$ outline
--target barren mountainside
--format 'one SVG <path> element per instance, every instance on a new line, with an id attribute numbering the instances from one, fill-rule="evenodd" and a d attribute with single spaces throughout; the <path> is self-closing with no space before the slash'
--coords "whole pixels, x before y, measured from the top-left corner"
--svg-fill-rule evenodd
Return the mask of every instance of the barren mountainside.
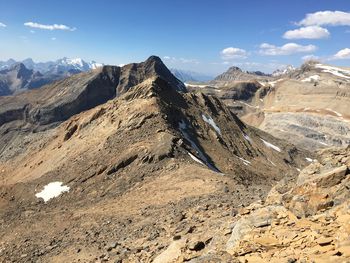
<path id="1" fill-rule="evenodd" d="M 47 262 L 89 262 L 108 260 L 120 262 L 170 262 L 174 261 L 165 254 L 174 239 L 186 243 L 190 253 L 186 257 L 193 259 L 208 252 L 216 237 L 216 231 L 234 220 L 232 210 L 250 204 L 253 200 L 263 199 L 274 184 L 284 178 L 292 181 L 313 155 L 244 124 L 216 97 L 202 94 L 184 93 L 184 86 L 168 70 L 157 57 L 152 57 L 143 63 L 127 65 L 123 68 L 110 66 L 88 73 L 82 73 L 49 86 L 10 97 L 2 98 L 2 123 L 0 130 L 2 145 L 0 153 L 0 205 L 1 237 L 0 256 L 3 261 L 27 262 L 32 259 Z M 216 250 L 219 257 L 225 258 L 231 255 L 219 244 Z M 13 118 L 7 117 L 12 110 Z M 22 233 L 16 236 L 9 233 Z"/>

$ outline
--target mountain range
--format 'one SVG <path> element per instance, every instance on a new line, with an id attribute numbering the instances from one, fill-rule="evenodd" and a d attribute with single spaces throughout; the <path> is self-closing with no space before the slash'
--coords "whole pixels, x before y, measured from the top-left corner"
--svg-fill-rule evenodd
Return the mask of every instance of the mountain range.
<path id="1" fill-rule="evenodd" d="M 276 74 L 264 75 L 246 72 L 236 67 L 232 67 L 226 72 L 206 84 L 192 85 L 190 90 L 218 96 L 239 116 L 247 123 L 306 149 L 315 150 L 332 146 L 343 146 L 350 143 L 349 108 L 350 69 L 310 61 L 305 63 L 299 68 L 290 67 Z"/>
<path id="2" fill-rule="evenodd" d="M 203 217 L 208 217 L 208 207 L 214 207 L 218 215 L 234 204 L 248 204 L 253 200 L 264 198 L 272 185 L 282 178 L 294 178 L 298 170 L 308 162 L 304 159 L 314 155 L 243 123 L 216 97 L 186 92 L 185 85 L 172 74 L 158 57 L 152 56 L 145 61 L 122 66 L 104 66 L 92 71 L 80 73 L 41 88 L 24 92 L 11 96 L 0 97 L 0 200 L 1 208 L 0 212 L 2 248 L 0 254 L 1 259 L 22 262 L 33 260 L 65 262 L 80 258 L 84 261 L 105 258 L 127 262 L 168 262 L 163 254 L 171 236 L 180 236 L 173 239 L 180 240 L 186 235 L 195 243 L 189 252 L 198 250 L 196 242 L 207 242 L 205 247 L 211 243 L 207 226 L 200 223 Z M 223 223 L 229 215 L 217 218 Z M 22 235 L 13 235 L 9 233 L 17 232 Z M 195 229 L 187 230 L 195 224 Z"/>
<path id="3" fill-rule="evenodd" d="M 196 263 L 217 262 L 346 262 L 350 256 L 349 246 L 350 164 L 349 130 L 348 126 L 350 69 L 313 62 L 306 63 L 299 68 L 274 76 L 256 72 L 247 72 L 235 67 L 206 83 L 186 85 L 167 68 L 159 57 L 151 56 L 145 61 L 121 66 L 103 66 L 71 75 L 35 89 L 30 88 L 26 79 L 39 79 L 43 75 L 19 62 L 4 70 L 9 86 L 20 80 L 24 91 L 0 98 L 0 262 L 147 262 L 162 263 L 185 262 Z"/>
<path id="4" fill-rule="evenodd" d="M 72 59 L 66 58 L 60 59 L 54 62 L 42 62 L 36 63 L 31 59 L 29 58 L 17 63 L 15 60 L 11 59 L 4 62 L 0 62 L 0 96 L 16 94 L 31 89 L 39 88 L 44 85 L 51 83 L 57 80 L 65 78 L 78 73 L 96 69 L 103 65 L 95 62 L 86 62 L 80 58 Z"/>
<path id="5" fill-rule="evenodd" d="M 72 59 L 64 57 L 55 61 L 41 62 L 35 62 L 30 58 L 20 61 L 15 61 L 14 59 L 10 59 L 6 61 L 0 61 L 0 70 L 7 69 L 11 68 L 14 64 L 22 63 L 26 68 L 31 70 L 38 71 L 43 74 L 48 73 L 54 73 L 56 74 L 62 72 L 67 72 L 76 73 L 86 71 L 97 68 L 103 66 L 103 64 L 95 62 L 96 61 L 87 62 L 80 58 L 74 58 Z"/>

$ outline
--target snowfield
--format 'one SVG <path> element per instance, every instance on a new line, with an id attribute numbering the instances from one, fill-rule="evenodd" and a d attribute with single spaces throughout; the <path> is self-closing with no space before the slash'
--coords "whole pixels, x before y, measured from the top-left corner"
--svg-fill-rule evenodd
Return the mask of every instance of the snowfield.
<path id="1" fill-rule="evenodd" d="M 350 79 L 350 70 L 347 70 L 336 67 L 320 64 L 316 64 L 315 67 L 318 68 L 323 69 L 323 72 L 332 74 L 338 77 L 344 78 L 346 79 Z"/>
<path id="2" fill-rule="evenodd" d="M 320 79 L 320 76 L 318 75 L 315 75 L 311 76 L 300 81 L 305 82 L 309 82 L 316 81 Z"/>
<path id="3" fill-rule="evenodd" d="M 40 192 L 34 195 L 38 198 L 42 198 L 46 202 L 53 198 L 57 197 L 63 193 L 66 192 L 68 192 L 70 188 L 67 186 L 63 186 L 62 184 L 64 183 L 60 182 L 52 182 L 44 186 L 44 189 Z"/>

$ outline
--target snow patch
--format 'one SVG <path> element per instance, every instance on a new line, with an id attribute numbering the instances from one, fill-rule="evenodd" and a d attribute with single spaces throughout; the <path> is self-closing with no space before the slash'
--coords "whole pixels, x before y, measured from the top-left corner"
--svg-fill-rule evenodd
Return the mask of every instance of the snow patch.
<path id="1" fill-rule="evenodd" d="M 243 133 L 243 136 L 247 141 L 252 142 L 252 140 L 248 135 Z"/>
<path id="2" fill-rule="evenodd" d="M 273 81 L 267 83 L 272 87 L 273 87 L 279 82 L 283 80 L 284 79 L 280 79 Z"/>
<path id="3" fill-rule="evenodd" d="M 261 138 L 260 138 L 265 145 L 266 146 L 275 150 L 276 151 L 281 152 L 281 149 L 278 147 L 266 141 Z"/>
<path id="4" fill-rule="evenodd" d="M 276 166 L 276 164 L 272 162 L 272 161 L 268 159 L 269 162 L 274 166 Z"/>
<path id="5" fill-rule="evenodd" d="M 327 146 L 329 145 L 323 142 L 318 142 L 323 145 Z"/>
<path id="6" fill-rule="evenodd" d="M 258 82 L 259 84 L 264 87 L 266 86 L 266 83 L 259 81 Z"/>
<path id="7" fill-rule="evenodd" d="M 202 117 L 204 121 L 214 128 L 216 132 L 220 135 L 221 135 L 221 131 L 219 127 L 218 127 L 214 121 L 210 116 L 208 117 L 207 117 L 203 114 L 202 113 Z"/>
<path id="8" fill-rule="evenodd" d="M 316 81 L 320 79 L 320 76 L 318 75 L 315 75 L 311 76 L 300 81 L 305 82 L 309 82 Z"/>
<path id="9" fill-rule="evenodd" d="M 205 165 L 201 160 L 189 152 L 188 151 L 189 156 L 195 161 L 203 165 Z"/>
<path id="10" fill-rule="evenodd" d="M 187 87 L 192 87 L 205 88 L 210 86 L 207 85 L 194 84 L 190 84 L 185 82 L 184 85 Z"/>
<path id="11" fill-rule="evenodd" d="M 340 113 L 329 108 L 327 108 L 325 109 L 334 113 L 339 117 L 342 117 L 342 113 L 341 115 Z"/>
<path id="12" fill-rule="evenodd" d="M 38 198 L 43 198 L 45 202 L 46 202 L 55 197 L 57 197 L 63 193 L 66 192 L 68 192 L 70 188 L 68 186 L 64 186 L 62 184 L 64 183 L 60 182 L 52 182 L 44 186 L 44 189 L 40 192 L 34 195 Z"/>
<path id="13" fill-rule="evenodd" d="M 187 126 L 184 120 L 181 120 L 179 123 L 179 127 L 182 134 L 185 139 L 190 143 L 192 148 L 196 151 L 199 157 L 200 158 L 194 157 L 200 161 L 202 161 L 212 170 L 216 172 L 220 173 L 220 172 L 217 168 L 210 164 L 203 152 L 202 152 L 196 144 L 191 138 L 187 131 L 186 131 L 188 127 Z M 190 156 L 192 157 L 191 154 Z M 197 161 L 196 159 L 195 161 Z"/>
<path id="14" fill-rule="evenodd" d="M 334 75 L 338 77 L 349 79 L 350 79 L 350 70 L 347 70 L 336 67 L 320 64 L 316 64 L 315 67 L 318 68 L 323 69 L 322 71 L 326 73 L 329 73 Z"/>
<path id="15" fill-rule="evenodd" d="M 240 157 L 238 157 L 247 167 L 250 163 L 251 165 L 251 162 Z"/>
<path id="16" fill-rule="evenodd" d="M 312 159 L 307 157 L 305 158 L 308 162 L 312 162 L 314 160 Z"/>

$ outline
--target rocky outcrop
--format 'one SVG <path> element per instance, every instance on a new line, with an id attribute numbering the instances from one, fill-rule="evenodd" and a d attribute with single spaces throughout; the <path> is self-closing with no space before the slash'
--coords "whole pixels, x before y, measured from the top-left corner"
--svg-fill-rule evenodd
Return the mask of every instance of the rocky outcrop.
<path id="1" fill-rule="evenodd" d="M 343 262 L 350 257 L 349 242 L 349 223 L 350 215 L 348 209 L 350 202 L 349 186 L 350 182 L 350 147 L 338 149 L 332 148 L 320 152 L 320 161 L 315 161 L 301 172 L 296 182 L 290 182 L 282 181 L 271 190 L 264 205 L 252 205 L 247 208 L 244 216 L 235 223 L 231 236 L 227 244 L 227 251 L 242 260 L 251 261 L 257 260 L 264 261 L 272 259 L 278 262 L 307 262 L 311 261 L 322 262 Z M 257 226 L 255 222 L 265 222 Z"/>

